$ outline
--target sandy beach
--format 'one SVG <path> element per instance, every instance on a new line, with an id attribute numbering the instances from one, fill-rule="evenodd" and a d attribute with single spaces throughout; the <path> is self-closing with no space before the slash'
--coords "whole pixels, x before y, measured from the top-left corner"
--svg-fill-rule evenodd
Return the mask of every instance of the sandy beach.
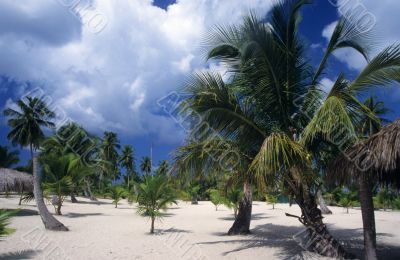
<path id="1" fill-rule="evenodd" d="M 218 259 L 223 258 L 230 259 L 301 259 L 292 257 L 302 257 L 308 259 L 321 259 L 321 257 L 303 251 L 301 247 L 294 241 L 293 235 L 304 230 L 297 219 L 286 217 L 283 213 L 299 214 L 298 206 L 284 204 L 277 204 L 274 210 L 264 202 L 253 202 L 253 216 L 251 226 L 252 234 L 247 236 L 227 236 L 226 233 L 233 221 L 232 211 L 222 206 L 216 211 L 211 202 L 201 201 L 198 205 L 182 202 L 170 209 L 162 220 L 156 223 L 156 235 L 149 235 L 150 224 L 148 220 L 137 215 L 135 211 L 135 204 L 129 205 L 125 200 L 115 209 L 110 200 L 101 199 L 98 203 L 79 197 L 80 203 L 76 204 L 66 201 L 63 207 L 63 216 L 56 216 L 71 230 L 67 232 L 54 232 L 45 230 L 33 202 L 22 206 L 18 216 L 13 218 L 10 226 L 17 229 L 15 233 L 0 242 L 0 259 Z M 361 212 L 357 209 L 350 209 L 349 214 L 343 208 L 331 207 L 334 214 L 325 217 L 325 221 L 333 234 L 342 241 L 349 250 L 361 257 L 362 243 L 362 233 Z M 400 222 L 400 212 L 378 211 L 376 215 L 379 251 L 382 259 L 400 259 L 400 236 L 398 229 Z M 17 208 L 18 198 L 0 198 L 1 208 Z M 53 211 L 52 205 L 48 209 Z"/>

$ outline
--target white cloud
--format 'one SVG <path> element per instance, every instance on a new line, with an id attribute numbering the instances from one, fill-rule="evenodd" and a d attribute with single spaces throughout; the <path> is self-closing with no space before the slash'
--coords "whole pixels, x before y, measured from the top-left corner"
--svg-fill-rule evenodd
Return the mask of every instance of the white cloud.
<path id="1" fill-rule="evenodd" d="M 375 36 L 373 40 L 378 42 L 378 46 L 371 54 L 374 56 L 385 47 L 397 42 L 400 42 L 400 36 L 397 32 L 400 25 L 400 19 L 396 19 L 400 11 L 400 1 L 392 0 L 383 0 L 379 1 L 373 0 L 357 0 L 353 1 L 345 0 L 338 0 L 338 11 L 340 16 L 351 11 L 357 14 L 359 19 L 359 29 L 362 31 L 372 28 L 373 32 Z M 335 57 L 346 64 L 350 69 L 361 70 L 366 64 L 366 62 L 362 56 L 356 51 L 348 49 L 342 49 L 335 52 Z M 329 39 L 333 32 L 336 22 L 333 22 L 325 27 L 322 33 L 322 36 Z"/>
<path id="2" fill-rule="evenodd" d="M 324 92 L 328 94 L 332 88 L 335 82 L 328 78 L 322 78 L 321 83 L 320 81 L 321 87 L 321 88 Z"/>
<path id="3" fill-rule="evenodd" d="M 79 123 L 84 125 L 92 131 L 115 130 L 137 136 L 153 133 L 166 142 L 177 142 L 184 136 L 171 119 L 161 115 L 155 101 L 160 97 L 180 87 L 186 75 L 192 71 L 203 68 L 205 64 L 199 47 L 204 34 L 215 24 L 239 23 L 242 16 L 252 9 L 263 15 L 270 9 L 271 2 L 262 0 L 235 0 L 229 1 L 219 0 L 179 0 L 165 10 L 152 5 L 152 0 L 109 1 L 93 0 L 92 12 L 101 13 L 108 22 L 105 29 L 95 35 L 84 19 L 79 20 L 69 7 L 58 4 L 66 1 L 40 0 L 40 9 L 36 1 L 30 0 L 23 3 L 11 0 L 5 0 L 0 2 L 0 10 L 9 10 L 8 15 L 0 18 L 0 24 L 13 24 L 10 28 L 0 26 L 0 74 L 8 76 L 22 82 L 27 81 L 40 84 L 71 117 Z"/>

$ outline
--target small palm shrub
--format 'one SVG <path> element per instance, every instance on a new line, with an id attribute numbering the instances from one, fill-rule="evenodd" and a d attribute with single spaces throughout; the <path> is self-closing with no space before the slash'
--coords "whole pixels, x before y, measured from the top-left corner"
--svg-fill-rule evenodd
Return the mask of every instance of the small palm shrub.
<path id="1" fill-rule="evenodd" d="M 240 189 L 237 187 L 233 187 L 227 191 L 225 201 L 224 203 L 228 208 L 233 209 L 235 218 L 236 220 L 238 209 L 239 209 L 239 205 L 243 195 L 241 189 Z"/>
<path id="2" fill-rule="evenodd" d="M 121 186 L 113 186 L 110 191 L 110 196 L 113 200 L 114 205 L 115 203 L 115 208 L 119 207 L 118 206 L 118 204 L 124 197 L 128 197 L 128 203 L 129 201 L 129 193 Z"/>
<path id="3" fill-rule="evenodd" d="M 16 211 L 12 211 L 8 210 L 0 209 L 0 239 L 15 232 L 15 229 L 7 227 L 9 226 L 10 220 L 16 213 Z"/>
<path id="4" fill-rule="evenodd" d="M 271 204 L 272 205 L 272 209 L 275 209 L 275 204 L 279 203 L 278 202 L 278 196 L 274 194 L 268 194 L 266 195 L 265 196 L 265 197 L 267 204 Z"/>
<path id="5" fill-rule="evenodd" d="M 154 232 L 154 223 L 157 218 L 162 218 L 162 211 L 166 211 L 169 205 L 173 204 L 177 204 L 176 199 L 176 195 L 169 185 L 167 180 L 165 176 L 160 175 L 156 176 L 145 176 L 143 183 L 138 184 L 137 187 L 138 192 L 137 199 L 138 204 L 137 211 L 139 215 L 150 218 L 151 220 L 151 224 L 150 233 L 153 234 Z"/>
<path id="6" fill-rule="evenodd" d="M 197 205 L 198 203 L 198 199 L 200 188 L 200 186 L 198 185 L 194 185 L 192 184 L 188 187 L 187 192 L 191 199 L 191 204 L 193 205 Z"/>
<path id="7" fill-rule="evenodd" d="M 209 193 L 210 199 L 212 203 L 213 204 L 214 204 L 216 212 L 218 210 L 218 206 L 222 204 L 224 204 L 224 197 L 222 196 L 220 191 L 215 189 L 209 189 Z"/>
<path id="8" fill-rule="evenodd" d="M 374 207 L 380 209 L 384 209 L 384 211 L 389 208 L 394 208 L 394 203 L 396 199 L 396 196 L 393 191 L 387 188 L 382 188 L 373 199 L 374 201 Z"/>
<path id="9" fill-rule="evenodd" d="M 55 213 L 58 215 L 61 215 L 61 208 L 63 203 L 66 196 L 70 195 L 73 190 L 74 185 L 71 177 L 73 172 L 76 168 L 78 159 L 79 159 L 76 155 L 72 154 L 68 154 L 60 157 L 53 156 L 53 155 L 42 158 L 43 163 L 44 181 L 43 185 L 44 189 L 44 194 L 53 195 L 52 203 L 55 209 Z"/>

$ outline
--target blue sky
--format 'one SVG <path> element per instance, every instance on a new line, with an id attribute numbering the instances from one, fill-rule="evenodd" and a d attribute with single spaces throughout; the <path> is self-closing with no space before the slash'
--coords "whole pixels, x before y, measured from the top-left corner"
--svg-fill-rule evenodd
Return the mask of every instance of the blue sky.
<path id="1" fill-rule="evenodd" d="M 29 0 L 23 1 L 3 0 L 0 4 L 0 105 L 2 110 L 33 87 L 40 87 L 68 117 L 82 125 L 91 132 L 100 135 L 106 130 L 118 133 L 122 144 L 134 145 L 138 159 L 150 153 L 150 144 L 153 143 L 154 165 L 161 159 L 168 159 L 171 152 L 182 143 L 185 133 L 157 104 L 157 100 L 182 86 L 185 77 L 195 70 L 213 69 L 224 73 L 223 65 L 207 64 L 202 58 L 200 47 L 201 38 L 213 24 L 240 23 L 240 18 L 250 10 L 256 10 L 258 15 L 265 16 L 270 8 L 272 1 L 264 0 L 181 0 L 177 1 L 149 0 L 114 1 L 80 0 L 78 6 L 68 5 L 69 1 L 39 0 Z M 326 37 L 340 13 L 333 0 L 316 0 L 304 9 L 301 31 L 305 41 L 311 46 L 309 56 L 313 63 L 317 64 L 327 43 Z M 400 1 L 351 0 L 365 13 L 372 14 L 376 20 L 375 30 L 381 47 L 400 40 L 398 32 L 400 21 L 397 17 L 400 12 Z M 345 73 L 348 79 L 354 77 L 359 71 L 362 63 L 355 53 L 340 52 L 330 62 L 330 69 L 324 78 L 327 89 L 339 72 Z M 374 92 L 393 112 L 387 116 L 392 120 L 400 117 L 400 93 L 398 85 Z M 11 145 L 6 139 L 8 129 L 5 119 L 1 114 L 0 125 L 0 145 Z M 24 164 L 28 155 L 27 151 L 21 151 Z M 339 0 L 339 5 L 348 1 Z"/>

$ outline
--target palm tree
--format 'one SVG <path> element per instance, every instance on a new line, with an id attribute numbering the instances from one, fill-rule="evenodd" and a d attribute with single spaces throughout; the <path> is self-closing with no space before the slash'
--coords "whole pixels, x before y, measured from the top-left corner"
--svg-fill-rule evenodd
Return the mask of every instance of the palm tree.
<path id="1" fill-rule="evenodd" d="M 242 191 L 237 187 L 233 187 L 229 189 L 228 189 L 226 193 L 226 198 L 225 205 L 229 208 L 233 209 L 235 220 L 237 216 L 237 214 L 242 196 Z"/>
<path id="2" fill-rule="evenodd" d="M 166 176 L 169 170 L 169 166 L 168 161 L 164 160 L 162 160 L 161 162 L 160 160 L 158 167 L 156 171 L 156 174 L 161 175 L 162 175 Z"/>
<path id="3" fill-rule="evenodd" d="M 147 176 L 151 173 L 152 169 L 152 165 L 150 164 L 152 164 L 151 160 L 148 156 L 144 156 L 146 157 L 143 157 L 140 164 L 140 168 L 143 173 L 145 173 L 145 176 Z"/>
<path id="4" fill-rule="evenodd" d="M 338 21 L 320 64 L 315 70 L 307 63 L 306 48 L 298 32 L 301 8 L 310 1 L 304 0 L 292 1 L 279 1 L 272 9 L 268 20 L 261 20 L 252 15 L 246 18 L 241 26 L 219 27 L 213 30 L 207 40 L 209 49 L 208 58 L 223 62 L 232 76 L 229 81 L 224 82 L 220 76 L 214 73 L 199 73 L 191 78 L 185 88 L 187 96 L 182 105 L 182 114 L 192 119 L 201 119 L 202 124 L 192 130 L 189 141 L 209 140 L 217 135 L 219 139 L 236 143 L 251 158 L 256 154 L 251 163 L 250 171 L 257 179 L 258 186 L 270 183 L 283 182 L 286 194 L 294 198 L 301 209 L 302 215 L 299 219 L 308 229 L 311 237 L 318 237 L 309 248 L 323 255 L 346 257 L 347 254 L 342 247 L 329 233 L 322 221 L 321 211 L 317 208 L 315 191 L 320 188 L 318 169 L 311 163 L 319 159 L 325 148 L 315 144 L 319 142 L 332 146 L 338 151 L 351 147 L 357 140 L 355 126 L 364 115 L 375 121 L 376 117 L 359 99 L 362 92 L 373 86 L 383 86 L 398 79 L 400 60 L 400 47 L 395 45 L 386 48 L 374 58 L 369 58 L 370 37 L 369 33 L 359 34 L 356 17 L 349 13 Z M 344 48 L 352 48 L 362 54 L 369 62 L 365 69 L 352 81 L 346 80 L 344 75 L 340 74 L 330 92 L 325 95 L 320 88 L 320 81 L 330 58 L 335 51 Z M 329 251 L 317 247 L 321 242 L 332 246 Z M 208 160 L 215 159 L 208 155 Z"/>
<path id="5" fill-rule="evenodd" d="M 113 186 L 110 191 L 111 197 L 113 200 L 114 205 L 115 203 L 115 208 L 117 208 L 119 202 L 123 197 L 128 196 L 128 194 L 126 190 L 123 187 L 119 186 Z"/>
<path id="6" fill-rule="evenodd" d="M 49 194 L 53 194 L 55 197 L 55 211 L 57 215 L 62 215 L 61 208 L 66 196 L 70 195 L 74 187 L 73 181 L 73 177 L 75 174 L 75 172 L 80 172 L 79 162 L 80 158 L 74 154 L 68 154 L 60 157 L 53 155 L 49 156 L 45 156 L 40 160 L 42 160 L 44 175 L 43 181 L 44 183 L 44 190 Z"/>
<path id="7" fill-rule="evenodd" d="M 104 132 L 104 134 L 102 146 L 103 156 L 103 160 L 108 161 L 110 164 L 107 174 L 115 180 L 119 177 L 118 174 L 117 164 L 118 162 L 118 149 L 120 149 L 120 146 L 118 138 L 117 139 L 117 134 L 112 132 Z"/>
<path id="8" fill-rule="evenodd" d="M 0 167 L 5 168 L 9 168 L 13 165 L 18 163 L 19 161 L 19 151 L 15 150 L 16 151 L 9 151 L 9 148 L 6 146 L 0 146 Z"/>
<path id="9" fill-rule="evenodd" d="M 71 199 L 72 203 L 77 203 L 78 201 L 75 196 L 82 183 L 86 184 L 86 191 L 89 191 L 89 196 L 91 200 L 95 200 L 94 195 L 90 192 L 89 179 L 94 173 L 94 171 L 89 171 L 89 167 L 95 165 L 97 162 L 95 157 L 97 150 L 97 144 L 94 136 L 90 135 L 84 128 L 74 123 L 71 123 L 61 126 L 54 135 L 48 138 L 42 143 L 41 147 L 43 155 L 57 155 L 60 157 L 67 155 L 74 154 L 79 158 L 80 171 L 77 171 L 71 176 L 74 187 L 71 192 Z"/>
<path id="10" fill-rule="evenodd" d="M 40 143 L 45 137 L 41 127 L 46 127 L 53 128 L 55 124 L 51 121 L 56 115 L 49 109 L 44 101 L 38 98 L 32 97 L 28 97 L 24 100 L 18 100 L 17 102 L 18 110 L 9 108 L 4 111 L 4 115 L 11 118 L 7 122 L 11 130 L 7 137 L 14 145 L 29 146 L 33 165 L 34 189 L 35 200 L 41 217 L 46 229 L 65 231 L 69 230 L 64 225 L 53 217 L 49 212 L 44 202 L 41 187 L 41 176 L 38 167 L 38 161 L 36 156 L 34 156 L 34 151 L 38 148 Z"/>
<path id="11" fill-rule="evenodd" d="M 154 232 L 154 223 L 157 218 L 161 218 L 163 214 L 162 214 L 161 210 L 166 210 L 168 206 L 173 203 L 177 205 L 176 198 L 174 191 L 169 187 L 165 176 L 147 176 L 144 178 L 144 182 L 138 185 L 138 194 L 137 198 L 138 206 L 137 210 L 140 215 L 151 218 L 151 224 L 150 233 L 153 234 Z"/>
<path id="12" fill-rule="evenodd" d="M 134 150 L 133 150 L 132 146 L 128 145 L 125 145 L 122 150 L 121 153 L 119 160 L 120 165 L 126 169 L 127 183 L 128 189 L 129 191 L 130 183 L 130 178 L 134 172 L 135 166 Z"/>

